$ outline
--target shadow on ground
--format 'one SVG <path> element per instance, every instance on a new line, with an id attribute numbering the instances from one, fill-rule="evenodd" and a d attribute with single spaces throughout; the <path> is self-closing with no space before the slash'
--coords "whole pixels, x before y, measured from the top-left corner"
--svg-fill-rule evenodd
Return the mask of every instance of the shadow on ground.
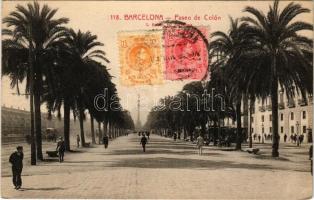
<path id="1" fill-rule="evenodd" d="M 57 187 L 52 187 L 50 188 L 21 188 L 20 191 L 34 191 L 38 190 L 43 191 L 48 191 L 61 190 L 65 190 L 65 188 Z"/>
<path id="2" fill-rule="evenodd" d="M 155 158 L 129 158 L 118 161 L 113 163 L 108 167 L 121 167 L 144 168 L 154 168 L 159 169 L 166 168 L 189 169 L 201 169 L 212 170 L 219 169 L 219 170 L 231 168 L 246 169 L 253 170 L 292 170 L 286 167 L 273 167 L 272 165 L 262 164 L 256 164 L 240 163 L 229 161 L 222 161 L 204 160 L 196 159 L 172 158 L 159 157 Z M 292 171 L 304 172 L 308 172 L 308 170 L 294 170 L 293 168 Z"/>

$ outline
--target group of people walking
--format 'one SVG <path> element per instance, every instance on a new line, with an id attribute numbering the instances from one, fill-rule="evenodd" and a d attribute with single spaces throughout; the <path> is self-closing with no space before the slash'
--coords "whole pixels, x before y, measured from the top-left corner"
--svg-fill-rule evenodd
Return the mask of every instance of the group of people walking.
<path id="1" fill-rule="evenodd" d="M 140 143 L 142 146 L 143 152 L 146 152 L 146 145 L 148 142 L 149 138 L 149 134 L 148 134 L 145 132 L 139 132 L 139 135 L 142 135 L 140 142 Z M 200 133 L 196 140 L 196 144 L 198 151 L 198 155 L 202 155 L 203 153 L 204 140 L 202 136 L 201 135 Z M 177 136 L 175 133 L 173 137 L 174 141 L 176 141 L 177 137 Z"/>
<path id="2" fill-rule="evenodd" d="M 291 142 L 295 144 L 297 144 L 297 146 L 301 146 L 302 142 L 303 144 L 304 139 L 304 135 L 303 134 L 299 135 L 295 134 L 292 134 L 290 137 Z"/>
<path id="3" fill-rule="evenodd" d="M 297 144 L 297 146 L 299 146 L 303 143 L 304 139 L 304 135 L 302 134 L 298 135 L 300 134 L 291 134 L 290 138 L 289 138 L 292 144 L 293 143 Z M 270 134 L 266 135 L 268 134 L 263 134 L 263 136 L 262 136 L 259 134 L 254 134 L 253 137 L 254 141 L 258 140 L 259 144 L 263 139 L 272 141 L 272 135 Z M 283 138 L 285 143 L 286 143 L 288 138 L 287 134 L 284 134 Z M 279 135 L 279 139 L 280 141 L 280 137 Z M 263 137 L 265 138 L 262 138 Z"/>

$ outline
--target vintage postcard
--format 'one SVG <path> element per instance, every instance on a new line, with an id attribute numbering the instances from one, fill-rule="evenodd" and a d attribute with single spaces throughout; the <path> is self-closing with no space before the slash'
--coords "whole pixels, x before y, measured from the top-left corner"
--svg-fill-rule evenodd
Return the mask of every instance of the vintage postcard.
<path id="1" fill-rule="evenodd" d="M 313 3 L 309 0 L 291 1 L 287 0 L 215 1 L 168 1 L 36 0 L 3 0 L 1 10 L 2 31 L 1 38 L 1 197 L 7 199 L 289 199 L 311 199 L 313 194 Z"/>

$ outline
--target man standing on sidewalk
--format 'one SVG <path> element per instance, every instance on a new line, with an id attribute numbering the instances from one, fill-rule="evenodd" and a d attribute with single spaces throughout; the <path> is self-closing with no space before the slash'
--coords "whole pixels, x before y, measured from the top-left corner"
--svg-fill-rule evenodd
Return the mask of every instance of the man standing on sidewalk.
<path id="1" fill-rule="evenodd" d="M 145 134 L 142 135 L 144 136 L 142 136 L 140 144 L 142 145 L 143 151 L 144 153 L 146 151 L 147 137 L 146 139 Z"/>
<path id="2" fill-rule="evenodd" d="M 15 187 L 15 189 L 20 189 L 22 185 L 21 175 L 23 167 L 23 156 L 24 158 L 23 152 L 23 148 L 22 146 L 18 146 L 16 152 L 12 153 L 9 159 L 9 161 L 12 165 L 13 183 Z"/>
<path id="3" fill-rule="evenodd" d="M 59 161 L 60 163 L 64 161 L 65 144 L 62 137 L 60 137 L 60 140 L 57 144 L 57 148 L 56 148 L 58 152 L 59 156 Z"/>
<path id="4" fill-rule="evenodd" d="M 81 136 L 77 135 L 77 148 L 79 148 L 80 144 L 80 137 Z"/>
<path id="5" fill-rule="evenodd" d="M 196 144 L 198 148 L 198 154 L 201 155 L 202 155 L 202 148 L 204 144 L 204 140 L 201 135 L 200 133 L 196 141 Z"/>

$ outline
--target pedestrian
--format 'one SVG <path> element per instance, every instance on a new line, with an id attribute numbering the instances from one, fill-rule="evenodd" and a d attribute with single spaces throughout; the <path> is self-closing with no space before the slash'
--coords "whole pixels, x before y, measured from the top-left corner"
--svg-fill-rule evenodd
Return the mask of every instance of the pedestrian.
<path id="1" fill-rule="evenodd" d="M 309 149 L 309 157 L 311 168 L 311 173 L 313 176 L 313 144 L 312 144 Z"/>
<path id="2" fill-rule="evenodd" d="M 148 130 L 147 133 L 148 141 L 150 138 L 150 132 Z"/>
<path id="3" fill-rule="evenodd" d="M 260 144 L 261 136 L 262 135 L 258 135 L 258 138 Z"/>
<path id="4" fill-rule="evenodd" d="M 11 154 L 9 160 L 9 161 L 12 165 L 13 183 L 13 184 L 17 190 L 21 188 L 22 184 L 21 173 L 22 173 L 23 165 L 23 158 L 24 156 L 23 151 L 23 147 L 21 146 L 16 147 L 17 151 Z"/>
<path id="5" fill-rule="evenodd" d="M 285 134 L 284 137 L 284 142 L 286 142 L 287 138 L 287 134 Z"/>
<path id="6" fill-rule="evenodd" d="M 56 150 L 58 151 L 59 158 L 59 161 L 60 163 L 64 161 L 64 160 L 65 144 L 62 137 L 60 137 L 58 143 L 57 142 L 57 146 Z"/>
<path id="7" fill-rule="evenodd" d="M 304 139 L 304 135 L 302 133 L 300 136 L 300 146 L 302 144 Z"/>
<path id="8" fill-rule="evenodd" d="M 80 144 L 80 138 L 78 134 L 77 136 L 77 148 L 79 148 Z"/>
<path id="9" fill-rule="evenodd" d="M 294 136 L 296 137 L 297 146 L 300 146 L 300 136 L 298 135 Z"/>
<path id="10" fill-rule="evenodd" d="M 143 151 L 143 152 L 147 152 L 146 151 L 147 137 L 146 139 L 145 134 L 143 134 L 141 139 L 140 144 L 142 145 Z"/>
<path id="11" fill-rule="evenodd" d="M 174 141 L 176 141 L 177 137 L 177 134 L 175 132 L 173 137 Z"/>
<path id="12" fill-rule="evenodd" d="M 103 138 L 103 143 L 105 148 L 108 148 L 109 140 L 109 138 L 107 134 L 105 134 Z"/>
<path id="13" fill-rule="evenodd" d="M 198 148 L 198 154 L 201 155 L 202 155 L 202 148 L 204 144 L 204 140 L 202 136 L 201 135 L 200 133 L 196 140 L 196 144 Z"/>
<path id="14" fill-rule="evenodd" d="M 294 136 L 292 134 L 290 137 L 291 143 L 295 142 L 294 141 Z"/>

